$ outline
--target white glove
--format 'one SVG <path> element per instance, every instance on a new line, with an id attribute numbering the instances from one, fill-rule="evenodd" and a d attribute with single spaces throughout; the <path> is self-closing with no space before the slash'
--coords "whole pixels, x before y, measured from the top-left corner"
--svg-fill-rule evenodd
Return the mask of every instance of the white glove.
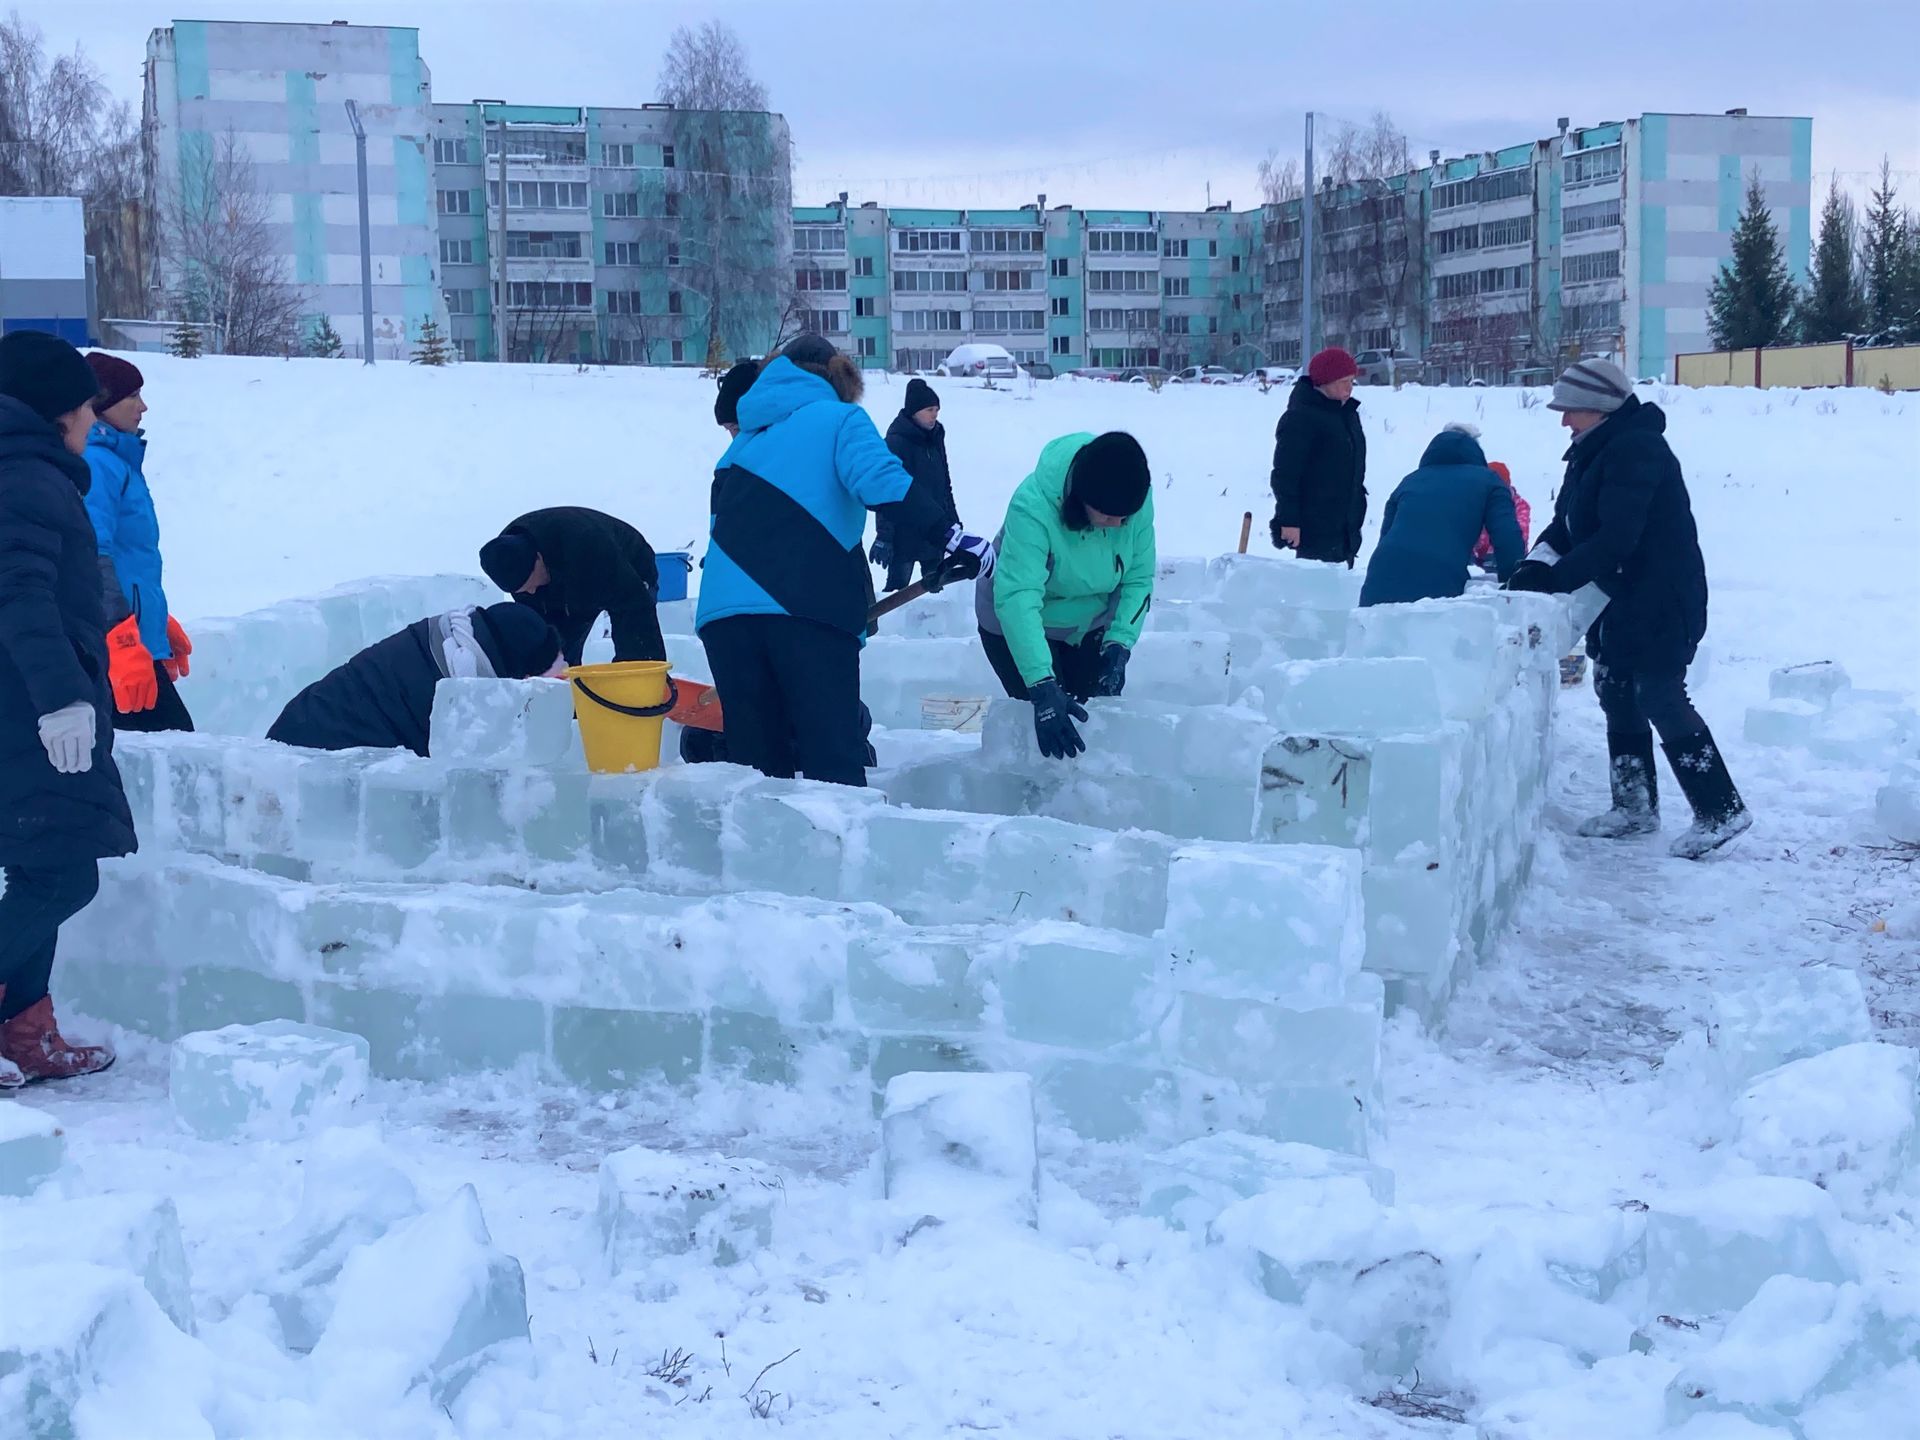
<path id="1" fill-rule="evenodd" d="M 980 564 L 976 578 L 985 579 L 992 575 L 997 557 L 992 542 L 982 537 L 965 532 L 962 526 L 956 524 L 950 528 L 946 544 L 946 555 L 950 557 L 962 553 L 973 555 Z"/>
<path id="2" fill-rule="evenodd" d="M 50 762 L 58 773 L 67 774 L 85 773 L 91 769 L 96 736 L 97 717 L 93 704 L 80 700 L 42 717 L 38 721 L 39 734 Z"/>

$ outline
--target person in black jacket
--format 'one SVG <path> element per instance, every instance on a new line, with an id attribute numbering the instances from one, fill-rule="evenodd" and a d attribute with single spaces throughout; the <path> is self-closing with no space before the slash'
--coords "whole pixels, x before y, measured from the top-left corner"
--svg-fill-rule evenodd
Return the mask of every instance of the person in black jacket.
<path id="1" fill-rule="evenodd" d="M 1684 677 L 1707 627 L 1708 589 L 1703 558 L 1680 464 L 1664 437 L 1666 419 L 1659 406 L 1639 401 L 1621 368 L 1600 359 L 1575 364 L 1557 381 L 1550 404 L 1573 435 L 1554 518 L 1538 541 L 1551 555 L 1522 562 L 1508 582 L 1509 588 L 1567 594 L 1594 582 L 1609 599 L 1587 634 L 1597 695 L 1607 720 L 1612 808 L 1578 827 L 1585 836 L 1615 839 L 1659 830 L 1658 795 L 1651 731 L 1658 730 L 1673 773 L 1694 812 L 1694 825 L 1670 847 L 1676 856 L 1699 859 L 1748 829 L 1752 821 L 1707 726 L 1688 698 Z"/>
<path id="2" fill-rule="evenodd" d="M 368 647 L 290 700 L 268 732 L 267 739 L 307 749 L 403 748 L 425 758 L 430 752 L 430 726 L 435 690 L 442 677 L 493 677 L 515 679 L 562 674 L 561 641 L 553 628 L 528 607 L 502 603 L 482 608 L 464 608 L 419 621 Z"/>
<path id="3" fill-rule="evenodd" d="M 568 664 L 580 665 L 586 640 L 602 613 L 610 618 L 616 661 L 665 661 L 665 647 L 656 610 L 658 575 L 655 553 L 638 529 L 615 517 L 583 507 L 553 507 L 520 516 L 480 550 L 481 569 L 497 585 L 550 623 L 557 630 Z"/>
<path id="4" fill-rule="evenodd" d="M 19 331 L 0 338 L 0 863 L 6 882 L 0 897 L 0 1092 L 34 1081 L 69 1078 L 105 1069 L 115 1058 L 110 1047 L 72 1045 L 58 1030 L 49 993 L 59 927 L 97 894 L 100 859 L 131 854 L 138 848 L 133 822 L 113 756 L 113 710 L 97 541 L 84 501 L 91 477 L 84 453 L 98 381 L 78 352 L 65 341 L 41 332 Z"/>
<path id="5" fill-rule="evenodd" d="M 1296 381 L 1277 429 L 1271 483 L 1277 508 L 1269 529 L 1276 548 L 1293 550 L 1301 558 L 1353 566 L 1359 552 L 1367 504 L 1365 481 L 1366 440 L 1352 393 L 1358 365 L 1346 350 L 1331 347 L 1313 356 L 1306 372 Z"/>
<path id="6" fill-rule="evenodd" d="M 937 393 L 917 376 L 909 381 L 903 407 L 886 432 L 885 442 L 916 483 L 926 485 L 929 496 L 941 503 L 949 525 L 960 525 L 945 444 L 945 429 L 939 420 L 940 402 Z M 872 562 L 886 571 L 884 589 L 894 591 L 913 583 L 914 558 L 897 553 L 892 518 L 884 512 L 876 514 L 876 538 L 870 552 Z M 927 567 L 923 560 L 920 567 L 924 573 Z"/>

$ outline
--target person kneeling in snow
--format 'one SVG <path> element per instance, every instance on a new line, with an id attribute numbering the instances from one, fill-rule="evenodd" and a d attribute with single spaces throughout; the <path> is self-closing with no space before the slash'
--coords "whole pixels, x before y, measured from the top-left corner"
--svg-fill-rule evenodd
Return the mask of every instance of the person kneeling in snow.
<path id="1" fill-rule="evenodd" d="M 1359 605 L 1397 604 L 1464 594 L 1476 539 L 1483 533 L 1491 537 L 1499 578 L 1506 579 L 1523 558 L 1524 548 L 1511 489 L 1488 465 L 1473 426 L 1458 422 L 1447 425 L 1425 450 L 1419 468 L 1402 480 L 1385 505 L 1380 537 L 1368 567 Z"/>
<path id="2" fill-rule="evenodd" d="M 267 733 L 270 740 L 307 749 L 403 748 L 423 757 L 428 756 L 434 693 L 440 679 L 453 677 L 558 678 L 566 669 L 559 638 L 552 626 L 526 606 L 504 603 L 482 608 L 464 608 L 421 620 L 365 649 L 305 689 L 289 703 Z"/>
<path id="3" fill-rule="evenodd" d="M 1032 701 L 1039 748 L 1050 758 L 1071 758 L 1086 748 L 1073 722 L 1088 718 L 1081 702 L 1092 696 L 1119 696 L 1124 689 L 1127 664 L 1151 603 L 1157 561 L 1148 458 L 1134 437 L 1121 431 L 1097 436 L 1082 433 L 1059 438 L 1045 446 L 1034 471 L 1015 491 L 996 545 L 994 574 L 976 587 L 976 615 L 985 652 L 1008 696 Z"/>

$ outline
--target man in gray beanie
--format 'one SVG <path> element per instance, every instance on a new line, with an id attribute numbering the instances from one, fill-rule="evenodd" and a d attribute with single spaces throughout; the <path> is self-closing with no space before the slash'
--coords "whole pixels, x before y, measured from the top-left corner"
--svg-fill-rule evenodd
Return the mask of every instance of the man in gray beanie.
<path id="1" fill-rule="evenodd" d="M 1604 360 L 1584 360 L 1568 368 L 1555 385 L 1549 405 L 1573 436 L 1554 516 L 1531 557 L 1507 581 L 1511 589 L 1567 594 L 1594 582 L 1609 601 L 1586 635 L 1596 692 L 1607 720 L 1612 808 L 1578 827 L 1589 838 L 1620 839 L 1659 830 L 1658 791 L 1652 736 L 1657 729 L 1676 780 L 1694 811 L 1694 825 L 1670 847 L 1675 856 L 1700 860 L 1745 831 L 1753 823 L 1708 727 L 1687 696 L 1685 677 L 1707 626 L 1708 590 L 1703 557 L 1680 464 L 1665 439 L 1666 419 L 1659 406 L 1639 400 L 1621 367 Z"/>

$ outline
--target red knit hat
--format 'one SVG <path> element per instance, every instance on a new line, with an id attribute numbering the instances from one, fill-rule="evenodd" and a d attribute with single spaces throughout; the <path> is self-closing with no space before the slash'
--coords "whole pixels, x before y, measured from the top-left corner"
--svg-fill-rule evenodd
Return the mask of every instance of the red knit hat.
<path id="1" fill-rule="evenodd" d="M 94 402 L 96 415 L 101 413 L 143 389 L 144 379 L 139 369 L 130 362 L 103 351 L 94 351 L 86 354 L 85 359 L 99 383 L 100 391 Z"/>
<path id="2" fill-rule="evenodd" d="M 1358 370 L 1354 357 L 1343 348 L 1329 347 L 1315 354 L 1309 362 L 1307 373 L 1312 384 L 1317 387 L 1323 387 L 1344 378 L 1357 376 Z"/>

